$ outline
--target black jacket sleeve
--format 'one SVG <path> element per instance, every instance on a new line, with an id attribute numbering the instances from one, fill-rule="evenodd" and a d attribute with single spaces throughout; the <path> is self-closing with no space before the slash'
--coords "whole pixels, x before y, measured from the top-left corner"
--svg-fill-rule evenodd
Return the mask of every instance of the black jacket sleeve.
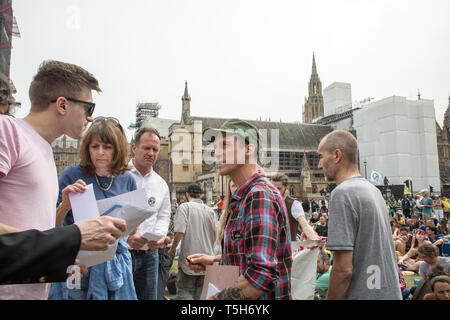
<path id="1" fill-rule="evenodd" d="M 68 266 L 73 265 L 81 244 L 81 236 L 80 231 L 76 225 L 67 226 L 56 228 L 45 231 L 30 230 L 22 232 L 0 235 L 0 284 L 59 282 L 66 280 L 68 276 L 67 271 Z"/>

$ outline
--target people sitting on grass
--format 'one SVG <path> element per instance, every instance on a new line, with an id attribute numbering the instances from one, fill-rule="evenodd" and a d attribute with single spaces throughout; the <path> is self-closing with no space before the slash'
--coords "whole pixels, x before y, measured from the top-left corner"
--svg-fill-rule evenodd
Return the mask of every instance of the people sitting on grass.
<path id="1" fill-rule="evenodd" d="M 417 285 L 410 288 L 410 294 L 412 294 L 411 300 L 436 300 L 436 296 L 433 291 L 440 288 L 436 288 L 431 284 L 434 284 L 433 280 L 438 277 L 445 276 L 449 276 L 448 272 L 445 271 L 445 266 L 440 264 L 434 264 L 424 277 L 421 276 L 419 283 Z M 437 251 L 434 246 L 434 250 L 432 244 L 431 247 L 426 249 L 427 250 Z"/>
<path id="2" fill-rule="evenodd" d="M 418 257 L 418 248 L 425 243 L 430 244 L 432 243 L 425 239 L 425 232 L 419 228 L 415 233 L 412 242 L 411 247 L 406 254 L 399 258 L 398 263 L 401 267 L 402 266 L 406 267 L 406 270 L 413 271 L 418 271 L 419 269 L 421 260 Z"/>
<path id="3" fill-rule="evenodd" d="M 407 227 L 401 227 L 399 236 L 395 242 L 395 249 L 398 257 L 404 256 L 406 253 L 408 249 L 407 250 L 407 246 L 410 236 Z"/>

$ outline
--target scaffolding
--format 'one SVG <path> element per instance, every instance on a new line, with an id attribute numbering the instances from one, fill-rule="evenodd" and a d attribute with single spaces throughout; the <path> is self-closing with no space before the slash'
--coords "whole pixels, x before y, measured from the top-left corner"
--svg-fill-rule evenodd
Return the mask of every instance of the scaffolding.
<path id="1" fill-rule="evenodd" d="M 12 0 L 0 0 L 0 72 L 9 77 L 10 75 L 11 50 L 12 46 L 12 36 L 20 37 L 20 33 L 18 28 L 16 19 L 13 15 Z"/>
<path id="2" fill-rule="evenodd" d="M 136 122 L 131 124 L 129 127 L 131 129 L 136 129 L 140 128 L 142 124 L 146 119 L 150 117 L 154 118 L 158 117 L 161 106 L 158 102 L 141 102 L 137 104 L 136 109 Z"/>

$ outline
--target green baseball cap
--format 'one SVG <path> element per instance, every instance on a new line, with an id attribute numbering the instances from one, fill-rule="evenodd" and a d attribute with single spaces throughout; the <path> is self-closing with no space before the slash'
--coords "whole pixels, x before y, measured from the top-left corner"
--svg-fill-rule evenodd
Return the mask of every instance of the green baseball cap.
<path id="1" fill-rule="evenodd" d="M 241 136 L 248 143 L 253 144 L 259 149 L 260 142 L 261 136 L 259 130 L 253 125 L 243 120 L 234 118 L 226 121 L 218 128 L 207 128 L 203 130 L 203 134 L 208 131 L 212 133 L 217 132 L 235 134 Z"/>

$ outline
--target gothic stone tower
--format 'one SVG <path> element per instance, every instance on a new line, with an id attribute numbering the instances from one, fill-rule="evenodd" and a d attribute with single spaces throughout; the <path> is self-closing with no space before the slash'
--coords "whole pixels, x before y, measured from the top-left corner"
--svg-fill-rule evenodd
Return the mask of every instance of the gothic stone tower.
<path id="1" fill-rule="evenodd" d="M 442 129 L 436 120 L 436 131 L 438 151 L 439 163 L 440 176 L 441 182 L 441 194 L 447 197 L 450 197 L 450 95 L 448 101 L 448 106 L 445 112 L 444 116 L 444 120 Z"/>
<path id="2" fill-rule="evenodd" d="M 181 118 L 179 123 L 173 123 L 169 128 L 168 140 L 169 140 L 168 150 L 169 166 L 169 179 L 168 183 L 171 190 L 172 195 L 179 194 L 184 194 L 184 190 L 193 182 L 197 181 L 197 176 L 202 173 L 202 121 L 191 118 L 190 105 L 191 98 L 188 91 L 188 85 L 186 80 L 185 85 L 184 93 L 182 97 L 182 111 Z"/>
<path id="3" fill-rule="evenodd" d="M 181 124 L 183 125 L 190 124 L 191 122 L 190 109 L 190 105 L 191 97 L 189 96 L 188 89 L 188 85 L 186 80 L 185 84 L 185 88 L 184 93 L 182 97 L 182 111 Z"/>
<path id="4" fill-rule="evenodd" d="M 311 199 L 312 193 L 313 193 L 313 189 L 311 181 L 311 174 L 310 169 L 308 164 L 306 152 L 303 152 L 303 159 L 302 164 L 300 182 L 301 180 L 301 193 L 302 199 Z"/>
<path id="5" fill-rule="evenodd" d="M 324 108 L 322 92 L 322 86 L 317 70 L 316 66 L 314 52 L 313 54 L 313 59 L 312 72 L 309 83 L 309 95 L 307 100 L 305 97 L 305 103 L 303 106 L 303 123 L 312 123 L 312 120 L 316 118 L 324 115 Z"/>

